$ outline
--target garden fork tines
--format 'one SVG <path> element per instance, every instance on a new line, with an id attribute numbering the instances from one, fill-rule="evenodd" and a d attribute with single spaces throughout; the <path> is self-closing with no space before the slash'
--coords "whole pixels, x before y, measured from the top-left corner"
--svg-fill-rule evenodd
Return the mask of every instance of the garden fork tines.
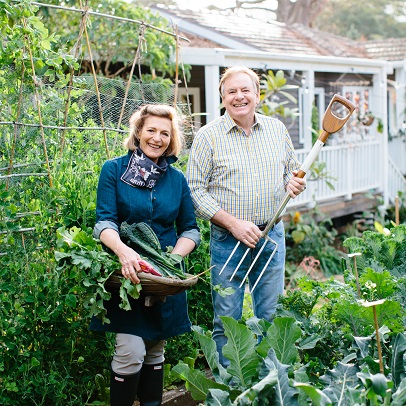
<path id="1" fill-rule="evenodd" d="M 348 120 L 355 109 L 355 105 L 345 98 L 339 95 L 334 95 L 327 108 L 322 121 L 322 131 L 305 160 L 301 166 L 296 177 L 303 178 L 306 174 L 317 157 L 319 152 L 327 140 L 330 134 L 334 133 L 340 130 Z M 283 212 L 290 198 L 289 192 L 286 194 L 272 218 L 267 224 L 265 228 L 261 234 L 261 238 L 265 239 L 264 243 L 253 260 L 240 285 L 240 289 L 247 279 L 250 273 L 262 252 L 268 242 L 274 243 L 275 247 L 269 258 L 260 273 L 250 293 L 252 293 L 263 275 L 267 267 L 274 256 L 278 248 L 278 244 L 268 236 L 269 231 L 272 229 L 276 222 Z M 344 117 L 339 117 L 333 113 L 333 106 L 336 107 L 336 103 L 346 108 L 347 112 Z M 251 249 L 249 247 L 244 253 L 229 280 L 232 281 L 238 270 Z M 220 276 L 237 250 L 241 242 L 238 241 L 230 255 L 220 271 Z"/>

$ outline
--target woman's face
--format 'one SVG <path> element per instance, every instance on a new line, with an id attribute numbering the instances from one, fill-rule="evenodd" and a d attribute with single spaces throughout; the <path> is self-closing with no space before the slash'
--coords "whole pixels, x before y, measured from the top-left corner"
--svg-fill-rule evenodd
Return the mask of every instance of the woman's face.
<path id="1" fill-rule="evenodd" d="M 146 118 L 144 125 L 139 134 L 139 146 L 146 156 L 154 162 L 157 163 L 158 159 L 162 156 L 170 144 L 172 132 L 172 124 L 170 119 L 168 118 L 154 116 L 150 116 Z"/>

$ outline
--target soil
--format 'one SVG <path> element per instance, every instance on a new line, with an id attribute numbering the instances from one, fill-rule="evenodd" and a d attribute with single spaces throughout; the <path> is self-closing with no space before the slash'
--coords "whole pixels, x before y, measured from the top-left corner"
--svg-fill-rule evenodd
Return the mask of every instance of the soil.
<path id="1" fill-rule="evenodd" d="M 175 389 L 164 392 L 162 402 L 162 406 L 194 406 L 199 404 L 199 402 L 194 400 L 193 399 L 190 394 L 186 389 L 183 384 Z M 132 406 L 139 406 L 139 402 L 137 400 Z"/>

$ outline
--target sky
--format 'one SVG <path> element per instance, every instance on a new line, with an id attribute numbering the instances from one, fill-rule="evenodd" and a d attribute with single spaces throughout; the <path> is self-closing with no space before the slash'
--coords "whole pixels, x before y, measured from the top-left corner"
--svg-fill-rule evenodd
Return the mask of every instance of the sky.
<path id="1" fill-rule="evenodd" d="M 198 9 L 204 8 L 210 5 L 216 5 L 218 6 L 219 1 L 217 0 L 176 0 L 177 4 L 178 4 L 179 8 L 185 8 L 197 10 Z M 235 0 L 221 0 L 221 6 L 223 7 L 227 7 L 235 5 Z"/>
<path id="2" fill-rule="evenodd" d="M 236 2 L 235 0 L 179 0 L 175 0 L 179 8 L 185 8 L 195 10 L 201 9 L 209 6 L 214 5 L 218 7 L 223 8 L 235 6 Z M 268 6 L 271 10 L 276 8 L 277 2 L 274 0 L 268 0 L 263 2 L 261 6 L 264 7 Z"/>

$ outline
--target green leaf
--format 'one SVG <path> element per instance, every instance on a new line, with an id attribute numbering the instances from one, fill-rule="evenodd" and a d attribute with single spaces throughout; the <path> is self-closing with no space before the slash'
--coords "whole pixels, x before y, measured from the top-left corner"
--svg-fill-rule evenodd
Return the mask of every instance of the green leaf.
<path id="1" fill-rule="evenodd" d="M 337 362 L 336 367 L 330 370 L 327 370 L 325 374 L 320 378 L 320 382 L 325 385 L 324 393 L 332 399 L 336 398 L 338 400 L 338 404 L 342 404 L 342 399 L 343 395 L 348 388 L 353 388 L 358 386 L 359 380 L 357 375 L 359 371 L 358 367 L 352 364 L 344 364 L 340 362 Z"/>
<path id="2" fill-rule="evenodd" d="M 186 382 L 186 388 L 191 394 L 194 400 L 202 401 L 206 399 L 206 395 L 208 394 L 210 389 L 217 388 L 226 391 L 228 390 L 228 386 L 220 384 L 206 377 L 206 376 L 202 371 L 198 370 L 192 369 L 186 364 L 182 362 L 178 362 L 180 363 L 173 367 L 172 372 L 178 376 Z"/>
<path id="3" fill-rule="evenodd" d="M 278 373 L 276 369 L 272 364 L 273 368 L 269 370 L 267 374 L 259 381 L 242 393 L 236 398 L 234 403 L 238 405 L 253 405 L 255 400 L 265 399 L 269 399 L 274 387 L 278 382 Z M 294 402 L 289 405 L 294 406 Z"/>
<path id="4" fill-rule="evenodd" d="M 317 343 L 323 338 L 318 335 L 309 335 L 299 342 L 298 347 L 299 349 L 304 350 L 316 348 Z"/>
<path id="5" fill-rule="evenodd" d="M 296 245 L 300 243 L 305 239 L 306 235 L 303 231 L 295 230 L 291 233 L 293 239 Z"/>
<path id="6" fill-rule="evenodd" d="M 30 363 L 32 367 L 36 367 L 41 365 L 37 358 L 33 357 L 32 356 L 31 361 Z"/>
<path id="7" fill-rule="evenodd" d="M 74 308 L 76 307 L 77 303 L 77 298 L 75 294 L 74 294 L 71 293 L 66 295 L 65 302 L 69 307 Z"/>
<path id="8" fill-rule="evenodd" d="M 235 377 L 244 387 L 249 385 L 256 374 L 256 371 L 260 361 L 260 358 L 255 350 L 256 343 L 256 339 L 251 331 L 244 325 L 237 323 L 239 322 L 230 317 L 222 316 L 221 319 L 223 323 L 225 335 L 228 339 L 227 343 L 223 348 L 223 355 L 230 360 L 230 364 L 226 371 Z"/>
<path id="9" fill-rule="evenodd" d="M 292 364 L 298 359 L 298 350 L 296 346 L 296 342 L 301 336 L 301 331 L 294 318 L 290 317 L 277 317 L 269 329 L 258 347 L 258 351 L 263 357 L 269 348 L 273 348 L 279 361 L 284 364 Z"/>
<path id="10" fill-rule="evenodd" d="M 288 370 L 290 367 L 290 365 L 280 363 L 276 356 L 275 351 L 271 349 L 268 355 L 268 362 L 276 367 L 277 373 L 277 380 L 275 388 L 274 405 L 277 406 L 294 406 L 298 404 L 297 397 L 298 391 L 290 386 L 290 380 L 288 374 Z"/>
<path id="11" fill-rule="evenodd" d="M 127 295 L 127 289 L 130 289 L 131 287 L 131 282 L 129 279 L 125 279 L 124 283 L 120 286 L 119 293 L 121 300 L 119 307 L 125 310 L 131 310 L 131 306 Z"/>
<path id="12" fill-rule="evenodd" d="M 210 389 L 205 402 L 205 405 L 216 406 L 232 406 L 231 400 L 228 392 L 218 389 Z"/>
<path id="13" fill-rule="evenodd" d="M 294 386 L 305 392 L 308 397 L 312 400 L 312 405 L 317 406 L 332 406 L 333 404 L 329 397 L 326 395 L 320 390 L 314 387 L 309 384 L 303 383 L 295 383 Z"/>
<path id="14" fill-rule="evenodd" d="M 129 294 L 133 299 L 137 299 L 140 297 L 140 293 L 142 289 L 141 283 L 133 284 L 135 283 L 129 283 L 131 284 L 126 283 L 125 286 L 128 296 Z"/>
<path id="15" fill-rule="evenodd" d="M 386 393 L 387 389 L 389 389 L 393 386 L 393 382 L 389 381 L 383 373 L 372 374 L 368 372 L 361 372 L 357 375 L 362 381 L 366 387 L 372 387 L 374 393 L 384 398 Z"/>
<path id="16" fill-rule="evenodd" d="M 398 333 L 396 336 L 392 345 L 392 355 L 390 364 L 395 386 L 398 387 L 401 382 L 406 380 L 405 362 L 406 344 L 406 337 L 404 333 L 402 334 Z"/>
<path id="17" fill-rule="evenodd" d="M 406 403 L 406 379 L 403 379 L 400 384 L 398 388 L 392 397 L 392 401 L 391 406 L 404 406 Z"/>
<path id="18" fill-rule="evenodd" d="M 219 356 L 216 348 L 216 344 L 212 338 L 207 336 L 204 332 L 202 328 L 198 326 L 193 326 L 192 329 L 194 331 L 198 338 L 200 346 L 205 356 L 207 363 L 211 370 L 216 381 L 220 383 L 228 384 L 231 378 L 232 377 L 220 363 L 219 360 Z"/>

